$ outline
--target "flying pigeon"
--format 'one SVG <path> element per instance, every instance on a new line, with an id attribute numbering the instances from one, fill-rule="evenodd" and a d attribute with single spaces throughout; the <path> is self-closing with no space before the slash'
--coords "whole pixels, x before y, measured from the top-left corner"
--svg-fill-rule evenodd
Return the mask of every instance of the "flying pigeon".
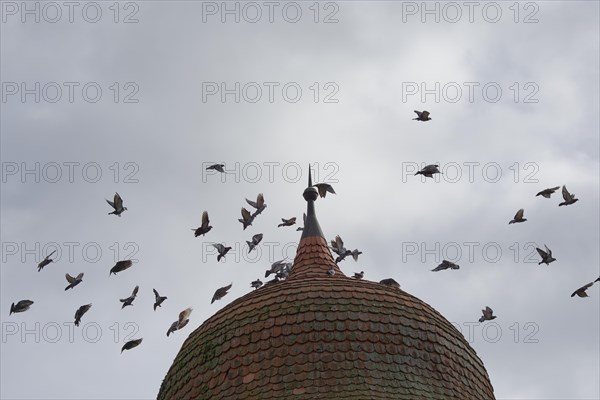
<path id="1" fill-rule="evenodd" d="M 279 224 L 278 227 L 289 226 L 294 225 L 296 222 L 296 217 L 291 217 L 293 218 L 287 219 L 282 218 L 282 222 L 284 223 Z"/>
<path id="2" fill-rule="evenodd" d="M 123 309 L 124 307 L 132 305 L 132 304 L 136 297 L 139 289 L 139 286 L 136 285 L 132 292 L 132 293 L 129 297 L 124 299 L 120 299 L 120 303 L 121 301 L 123 303 L 122 308 Z"/>
<path id="3" fill-rule="evenodd" d="M 323 198 L 327 197 L 326 196 L 327 192 L 334 194 L 336 194 L 336 193 L 331 185 L 326 183 L 318 183 L 313 186 L 317 188 L 320 197 Z"/>
<path id="4" fill-rule="evenodd" d="M 447 269 L 459 269 L 459 265 L 456 264 L 446 260 L 443 260 L 441 264 L 440 264 L 434 269 L 430 271 L 436 272 Z"/>
<path id="5" fill-rule="evenodd" d="M 79 307 L 75 314 L 75 320 L 74 322 L 75 326 L 79 326 L 82 316 L 91 308 L 92 304 L 89 304 Z"/>
<path id="6" fill-rule="evenodd" d="M 218 289 L 217 289 L 214 294 L 211 301 L 211 305 L 215 300 L 219 300 L 225 296 L 227 293 L 228 295 L 228 291 L 232 286 L 232 284 L 229 285 Z"/>
<path id="7" fill-rule="evenodd" d="M 260 288 L 263 284 L 263 283 L 260 279 L 254 280 L 256 281 L 251 282 L 251 288 L 252 286 L 255 290 L 256 289 Z"/>
<path id="8" fill-rule="evenodd" d="M 384 279 L 379 282 L 381 284 L 392 287 L 398 289 L 400 289 L 400 285 L 398 282 L 391 278 L 386 278 L 388 279 Z"/>
<path id="9" fill-rule="evenodd" d="M 356 262 L 357 260 L 359 255 L 363 253 L 357 249 L 353 249 L 355 250 L 351 251 L 350 256 L 351 254 L 353 258 Z"/>
<path id="10" fill-rule="evenodd" d="M 78 285 L 78 284 L 82 282 L 82 278 L 84 275 L 84 273 L 81 273 L 76 276 L 78 277 L 74 277 L 70 276 L 67 272 L 67 274 L 65 274 L 66 279 L 69 283 L 69 284 L 65 289 L 65 291 L 69 289 L 71 289 Z"/>
<path id="11" fill-rule="evenodd" d="M 119 272 L 123 271 L 131 267 L 133 264 L 132 260 L 123 260 L 117 262 L 114 267 L 112 267 L 109 273 L 109 277 L 111 274 L 115 274 L 115 275 Z"/>
<path id="12" fill-rule="evenodd" d="M 281 260 L 277 261 L 272 264 L 270 269 L 266 271 L 265 276 L 266 279 L 270 274 L 276 274 L 282 270 L 285 266 L 286 264 L 284 259 Z"/>
<path id="13" fill-rule="evenodd" d="M 192 308 L 187 308 L 179 314 L 178 320 L 172 323 L 168 331 L 167 330 L 167 335 L 168 337 L 171 333 L 184 327 L 188 324 L 190 315 L 193 310 Z"/>
<path id="14" fill-rule="evenodd" d="M 541 195 L 542 196 L 546 198 L 550 198 L 553 193 L 561 187 L 559 185 L 558 187 L 548 188 L 543 190 L 536 194 L 536 197 Z"/>
<path id="15" fill-rule="evenodd" d="M 517 213 L 515 214 L 514 219 L 509 222 L 509 224 L 518 223 L 523 222 L 528 220 L 524 218 L 523 219 L 524 209 L 519 209 Z"/>
<path id="16" fill-rule="evenodd" d="M 256 209 L 252 216 L 255 217 L 260 214 L 262 213 L 262 212 L 267 206 L 264 202 L 264 197 L 262 193 L 259 193 L 257 196 L 256 202 L 246 199 L 246 202 L 251 206 Z"/>
<path id="17" fill-rule="evenodd" d="M 284 263 L 279 271 L 276 272 L 276 278 L 281 279 L 286 279 L 291 271 L 293 267 L 293 262 L 288 262 L 290 263 Z"/>
<path id="18" fill-rule="evenodd" d="M 16 304 L 12 302 L 9 315 L 13 313 L 18 313 L 22 312 L 27 311 L 34 302 L 30 300 L 21 300 L 15 305 Z"/>
<path id="19" fill-rule="evenodd" d="M 546 251 L 543 250 L 539 248 L 536 248 L 537 252 L 538 252 L 542 259 L 537 265 L 541 265 L 543 262 L 547 265 L 552 262 L 557 260 L 556 259 L 552 257 L 552 251 L 545 245 L 544 244 Z"/>
<path id="20" fill-rule="evenodd" d="M 113 212 L 108 213 L 108 215 L 114 214 L 120 217 L 122 212 L 123 212 L 128 209 L 127 208 L 123 206 L 123 201 L 119 194 L 115 193 L 114 197 L 113 202 L 106 200 L 109 205 L 114 208 Z"/>
<path id="21" fill-rule="evenodd" d="M 124 350 L 129 350 L 135 347 L 136 347 L 142 342 L 143 338 L 138 339 L 126 342 L 123 346 L 121 350 L 121 354 Z"/>
<path id="22" fill-rule="evenodd" d="M 331 244 L 331 248 L 334 252 L 340 256 L 344 255 L 344 257 L 351 254 L 351 251 L 349 254 L 345 254 L 349 251 L 344 247 L 344 245 L 343 241 L 339 235 L 336 235 L 335 239 L 330 241 Z"/>
<path id="23" fill-rule="evenodd" d="M 335 269 L 332 267 L 330 267 L 326 272 L 328 276 L 334 276 L 335 274 Z"/>
<path id="24" fill-rule="evenodd" d="M 575 198 L 575 194 L 570 194 L 567 189 L 565 185 L 563 185 L 562 189 L 562 193 L 563 199 L 566 201 L 559 203 L 559 206 L 565 206 L 573 204 L 579 200 L 580 199 Z"/>
<path id="25" fill-rule="evenodd" d="M 154 294 L 155 296 L 154 311 L 155 311 L 157 307 L 161 307 L 161 304 L 168 298 L 165 296 L 160 296 L 156 289 L 153 289 Z"/>
<path id="26" fill-rule="evenodd" d="M 573 297 L 576 295 L 583 298 L 584 297 L 589 297 L 586 291 L 589 288 L 595 283 L 593 282 L 591 282 L 587 284 L 578 289 L 570 295 Z"/>
<path id="27" fill-rule="evenodd" d="M 222 173 L 225 173 L 224 168 L 225 165 L 223 164 L 214 164 L 206 168 L 206 170 L 215 170 Z"/>
<path id="28" fill-rule="evenodd" d="M 479 322 L 483 322 L 487 320 L 492 320 L 496 318 L 496 316 L 493 316 L 493 310 L 488 306 L 486 306 L 486 309 L 481 311 L 483 314 L 481 318 L 480 316 Z"/>
<path id="29" fill-rule="evenodd" d="M 207 211 L 204 211 L 202 215 L 202 221 L 201 226 L 195 229 L 193 227 L 192 230 L 196 232 L 194 233 L 195 237 L 197 237 L 201 235 L 204 235 L 209 232 L 212 228 L 212 226 L 209 226 L 209 217 Z"/>
<path id="30" fill-rule="evenodd" d="M 249 249 L 248 252 L 249 253 L 262 241 L 263 235 L 262 233 L 254 234 L 251 241 L 246 241 L 247 244 Z"/>
<path id="31" fill-rule="evenodd" d="M 414 110 L 418 117 L 417 118 L 413 118 L 413 120 L 424 121 L 428 121 L 432 119 L 428 116 L 431 114 L 427 111 L 425 111 L 419 112 L 421 111 Z"/>
<path id="32" fill-rule="evenodd" d="M 252 225 L 254 218 L 246 208 L 242 207 L 241 210 L 242 218 L 237 220 L 243 224 L 243 230 L 245 230 L 248 226 Z"/>
<path id="33" fill-rule="evenodd" d="M 47 255 L 38 265 L 38 272 L 39 272 L 47 265 L 53 262 L 55 260 L 50 259 L 50 255 L 51 257 L 56 251 L 55 249 L 54 251 Z"/>
<path id="34" fill-rule="evenodd" d="M 224 258 L 226 254 L 230 249 L 231 251 L 231 247 L 226 247 L 222 244 L 213 244 L 213 246 L 217 249 L 218 253 L 217 260 L 219 262 L 221 258 Z"/>
<path id="35" fill-rule="evenodd" d="M 364 277 L 364 271 L 359 272 L 361 273 L 354 273 L 353 278 L 360 280 L 361 279 Z"/>
<path id="36" fill-rule="evenodd" d="M 419 171 L 414 174 L 415 175 L 423 174 L 426 177 L 432 178 L 435 173 L 441 173 L 438 168 L 439 168 L 439 165 L 435 164 L 436 165 L 428 165 L 423 168 Z"/>

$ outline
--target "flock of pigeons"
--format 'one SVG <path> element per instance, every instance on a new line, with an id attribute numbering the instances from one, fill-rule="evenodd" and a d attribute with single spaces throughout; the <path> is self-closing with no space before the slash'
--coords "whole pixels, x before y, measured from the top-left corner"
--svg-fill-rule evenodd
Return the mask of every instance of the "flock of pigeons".
<path id="1" fill-rule="evenodd" d="M 539 265 L 543 263 L 547 265 L 556 260 L 552 255 L 552 251 L 544 244 L 545 249 L 535 248 L 541 258 Z M 562 185 L 562 196 L 564 201 L 558 204 L 558 206 L 566 206 L 574 204 L 579 200 L 567 190 L 566 185 Z M 413 175 L 422 175 L 431 179 L 435 173 L 442 174 L 439 170 L 439 165 L 427 165 Z M 592 286 L 596 282 L 600 282 L 600 278 L 583 286 L 572 293 L 571 296 L 588 297 L 586 290 Z M 447 269 L 459 269 L 459 265 L 446 260 L 442 260 L 444 261 L 431 271 L 435 272 Z M 524 209 L 519 209 L 512 220 L 509 221 L 509 224 L 520 223 L 527 221 L 524 217 Z M 536 197 L 541 196 L 545 198 L 550 198 L 553 193 L 561 187 L 559 186 L 545 189 L 536 194 Z M 494 319 L 493 311 L 490 307 L 486 306 L 486 310 L 482 310 L 483 316 L 478 320 L 481 322 Z M 417 118 L 412 119 L 425 122 L 431 120 L 429 111 L 415 111 Z"/>

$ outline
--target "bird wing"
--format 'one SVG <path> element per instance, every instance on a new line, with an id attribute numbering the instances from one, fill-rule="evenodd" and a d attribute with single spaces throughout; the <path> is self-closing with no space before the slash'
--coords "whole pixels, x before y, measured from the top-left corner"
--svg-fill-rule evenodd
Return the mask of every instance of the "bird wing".
<path id="1" fill-rule="evenodd" d="M 246 198 L 247 199 L 245 199 L 248 204 L 254 208 L 258 208 L 258 204 L 257 203 Z"/>
<path id="2" fill-rule="evenodd" d="M 571 196 L 566 187 L 566 185 L 563 185 L 562 190 L 562 195 L 564 200 L 567 201 L 571 200 Z"/>
<path id="3" fill-rule="evenodd" d="M 116 210 L 117 209 L 114 202 L 108 201 L 110 200 L 105 199 L 108 204 L 113 208 Z"/>
<path id="4" fill-rule="evenodd" d="M 84 274 L 83 272 L 81 273 L 79 273 L 75 279 L 76 280 L 81 280 L 83 278 Z"/>
<path id="5" fill-rule="evenodd" d="M 255 234 L 252 238 L 252 242 L 255 244 L 257 244 L 262 240 L 263 236 L 263 234 L 261 233 L 257 234 Z"/>
<path id="6" fill-rule="evenodd" d="M 209 223 L 209 219 L 208 212 L 206 211 L 204 211 L 202 215 L 202 222 L 201 226 L 204 228 L 208 227 Z"/>
<path id="7" fill-rule="evenodd" d="M 218 244 L 213 244 L 213 246 L 217 249 L 219 253 L 222 253 L 224 250 L 224 246 L 222 244 L 216 243 Z"/>
<path id="8" fill-rule="evenodd" d="M 69 283 L 73 283 L 75 280 L 75 278 L 71 276 L 67 273 L 65 275 L 66 279 Z"/>
<path id="9" fill-rule="evenodd" d="M 546 258 L 548 255 L 545 251 L 539 248 L 536 248 L 536 249 L 538 253 L 542 258 Z"/>
<path id="10" fill-rule="evenodd" d="M 345 250 L 344 246 L 343 241 L 339 235 L 337 235 L 335 239 L 337 248 L 340 253 L 344 252 Z"/>
<path id="11" fill-rule="evenodd" d="M 49 254 L 45 257 L 45 260 L 49 260 L 49 258 L 57 251 L 55 250 Z"/>
<path id="12" fill-rule="evenodd" d="M 246 221 L 250 220 L 251 216 L 251 214 L 248 210 L 243 207 L 241 209 L 241 214 L 244 221 Z"/>
<path id="13" fill-rule="evenodd" d="M 519 220 L 523 218 L 524 213 L 524 209 L 519 209 L 517 213 L 516 213 L 514 218 L 515 220 Z"/>
<path id="14" fill-rule="evenodd" d="M 118 193 L 115 193 L 114 198 L 114 204 L 116 207 L 116 209 L 121 209 L 123 204 L 123 200 L 122 199 Z"/>
<path id="15" fill-rule="evenodd" d="M 258 207 L 256 208 L 262 208 L 264 205 L 264 198 L 263 193 L 259 193 L 257 197 L 257 199 L 256 203 Z"/>
<path id="16" fill-rule="evenodd" d="M 547 247 L 548 246 L 544 244 L 546 250 L 549 257 L 553 256 L 552 255 L 552 251 Z"/>
<path id="17" fill-rule="evenodd" d="M 118 261 L 115 266 L 119 268 L 119 270 L 123 270 L 128 268 L 132 266 L 132 260 L 121 260 L 123 261 Z"/>
<path id="18" fill-rule="evenodd" d="M 185 320 L 189 318 L 190 315 L 193 310 L 192 308 L 188 308 L 180 312 L 178 320 L 178 325 L 181 325 Z"/>
<path id="19" fill-rule="evenodd" d="M 414 112 L 419 116 L 417 117 L 421 117 L 421 113 L 422 114 L 420 111 L 414 110 Z"/>
<path id="20" fill-rule="evenodd" d="M 419 116 L 425 119 L 427 119 L 430 114 L 428 111 L 423 111 Z"/>
<path id="21" fill-rule="evenodd" d="M 135 285 L 137 286 L 133 289 L 132 295 L 134 298 L 137 294 L 139 289 L 139 286 Z"/>
<path id="22" fill-rule="evenodd" d="M 156 289 L 153 288 L 153 291 L 155 296 L 155 300 L 158 301 L 160 296 Z"/>

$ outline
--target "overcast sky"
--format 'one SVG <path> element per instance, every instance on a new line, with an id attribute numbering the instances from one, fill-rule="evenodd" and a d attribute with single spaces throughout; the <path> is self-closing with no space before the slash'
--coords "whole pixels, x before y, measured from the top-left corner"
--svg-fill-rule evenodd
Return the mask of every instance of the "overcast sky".
<path id="1" fill-rule="evenodd" d="M 162 1 L 48 3 L 3 1 L 1 32 L 1 155 L 2 159 L 1 224 L 1 398 L 14 399 L 155 399 L 161 382 L 186 337 L 222 307 L 251 290 L 250 285 L 276 259 L 293 259 L 300 234 L 294 227 L 276 228 L 281 218 L 302 217 L 309 162 L 318 180 L 332 183 L 337 193 L 316 201 L 317 216 L 328 241 L 339 233 L 348 247 L 363 251 L 357 262 L 349 258 L 339 264 L 346 275 L 363 270 L 370 281 L 393 277 L 405 290 L 431 305 L 462 331 L 484 363 L 498 399 L 599 399 L 600 283 L 588 289 L 589 298 L 570 297 L 571 292 L 599 277 L 599 3 L 594 1 L 480 2 L 471 3 L 364 1 L 269 3 Z M 239 222 L 241 206 L 262 191 L 268 207 L 245 232 Z M 549 199 L 534 196 L 539 190 L 564 184 L 580 201 L 562 208 L 560 189 Z M 166 338 L 170 325 L 187 306 L 194 309 L 188 326 Z M 128 210 L 116 218 L 105 201 L 119 191 Z M 430 180 L 412 174 L 426 164 L 439 164 L 443 175 Z M 196 239 L 190 229 L 199 227 L 203 210 L 208 210 L 213 230 Z M 112 277 L 107 275 L 116 260 L 136 258 L 135 266 Z M 551 248 L 556 262 L 540 266 L 535 246 Z M 65 274 L 85 273 L 82 284 L 65 293 Z M 256 253 L 247 254 L 246 240 L 260 231 L 265 236 Z M 11 302 L 34 300 L 30 310 L 8 316 Z M 211 243 L 223 243 L 234 248 L 219 264 Z M 444 258 L 458 263 L 460 270 L 429 272 Z M 227 297 L 210 305 L 213 290 L 234 283 Z M 135 284 L 141 289 L 133 305 L 122 310 L 119 299 L 129 296 Z M 77 307 L 94 304 L 77 328 L 72 325 Z M 475 325 L 486 305 L 492 308 L 498 319 Z M 38 273 L 37 262 L 56 248 L 55 261 Z M 144 337 L 141 346 L 119 354 L 124 341 Z M 152 287 L 169 298 L 154 312 Z M 431 122 L 413 121 L 415 109 L 431 111 Z M 525 223 L 508 225 L 519 208 L 525 208 Z M 225 163 L 227 175 L 204 169 L 214 162 Z"/>

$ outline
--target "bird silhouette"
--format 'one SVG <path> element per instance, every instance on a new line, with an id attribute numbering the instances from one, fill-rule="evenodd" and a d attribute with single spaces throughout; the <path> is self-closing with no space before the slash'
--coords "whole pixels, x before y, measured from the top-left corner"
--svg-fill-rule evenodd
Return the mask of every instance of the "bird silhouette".
<path id="1" fill-rule="evenodd" d="M 249 253 L 262 241 L 263 235 L 262 233 L 254 234 L 251 241 L 246 241 L 247 244 L 249 249 L 248 252 Z"/>
<path id="2" fill-rule="evenodd" d="M 391 278 L 386 278 L 388 279 L 384 279 L 379 282 L 381 284 L 392 287 L 398 289 L 400 289 L 400 285 L 398 282 Z"/>
<path id="3" fill-rule="evenodd" d="M 318 183 L 314 185 L 313 186 L 317 188 L 319 195 L 321 198 L 325 198 L 327 193 L 328 192 L 333 194 L 337 194 L 336 193 L 331 185 L 326 183 Z"/>
<path id="4" fill-rule="evenodd" d="M 179 313 L 178 320 L 172 323 L 168 331 L 167 330 L 167 335 L 168 337 L 171 333 L 184 327 L 188 324 L 190 315 L 193 310 L 192 308 L 188 308 Z"/>
<path id="5" fill-rule="evenodd" d="M 566 201 L 559 203 L 559 206 L 565 206 L 573 204 L 579 200 L 580 199 L 575 198 L 575 194 L 570 194 L 567 189 L 565 184 L 562 188 L 562 193 L 563 199 Z"/>
<path id="6" fill-rule="evenodd" d="M 232 286 L 232 284 L 227 285 L 229 286 L 225 286 L 220 288 L 216 290 L 212 298 L 211 303 L 211 304 L 215 302 L 213 301 L 219 300 L 225 296 L 227 293 L 228 295 L 228 291 Z"/>
<path id="7" fill-rule="evenodd" d="M 106 200 L 106 202 L 115 210 L 112 212 L 108 213 L 108 215 L 114 214 L 120 217 L 123 212 L 128 209 L 125 207 L 123 207 L 123 201 L 121 197 L 118 193 L 115 193 L 113 201 Z"/>
<path id="8" fill-rule="evenodd" d="M 431 120 L 430 116 L 429 118 L 430 113 L 427 111 L 419 111 L 415 110 L 413 111 L 417 114 L 417 118 L 413 118 L 413 120 L 424 121 L 422 122 Z"/>
<path id="9" fill-rule="evenodd" d="M 535 248 L 542 259 L 538 264 L 539 265 L 540 265 L 544 262 L 547 266 L 548 265 L 552 262 L 557 260 L 556 259 L 552 257 L 552 252 L 545 244 L 545 251 L 539 248 Z"/>
<path id="10" fill-rule="evenodd" d="M 232 247 L 226 247 L 222 244 L 217 243 L 212 245 L 217 249 L 218 253 L 217 258 L 218 263 L 221 259 L 222 258 L 224 258 L 228 251 L 231 250 Z"/>
<path id="11" fill-rule="evenodd" d="M 260 214 L 262 213 L 262 212 L 267 206 L 264 201 L 264 198 L 263 193 L 259 193 L 257 196 L 256 202 L 250 200 L 246 198 L 246 202 L 252 207 L 256 209 L 252 215 L 254 217 L 255 217 Z"/>
<path id="12" fill-rule="evenodd" d="M 194 232 L 195 237 L 197 237 L 201 235 L 204 235 L 210 231 L 213 227 L 209 225 L 209 217 L 207 211 L 204 211 L 202 215 L 202 222 L 200 227 L 196 228 L 192 228 L 192 229 L 195 233 Z"/>
<path id="13" fill-rule="evenodd" d="M 109 277 L 111 274 L 115 274 L 115 275 L 119 272 L 123 271 L 131 267 L 133 264 L 132 260 L 123 260 L 117 262 L 114 267 L 113 266 L 109 272 Z"/>
<path id="14" fill-rule="evenodd" d="M 426 176 L 424 177 L 432 178 L 435 173 L 441 173 L 438 168 L 439 168 L 439 165 L 435 164 L 436 165 L 427 165 L 419 171 L 414 174 L 414 175 L 418 175 L 420 174 Z"/>
<path id="15" fill-rule="evenodd" d="M 27 311 L 34 302 L 30 300 L 21 300 L 15 305 L 16 304 L 12 302 L 9 315 L 13 313 L 18 313 L 22 312 Z"/>
<path id="16" fill-rule="evenodd" d="M 74 322 L 75 326 L 79 326 L 82 316 L 91 308 L 92 304 L 86 304 L 88 305 L 83 305 L 78 308 L 75 314 L 75 320 Z"/>
<path id="17" fill-rule="evenodd" d="M 285 219 L 283 218 L 281 219 L 283 223 L 279 224 L 278 227 L 289 226 L 294 225 L 296 222 L 296 217 L 293 217 L 289 219 Z"/>
<path id="18" fill-rule="evenodd" d="M 139 286 L 136 285 L 132 292 L 132 294 L 128 297 L 124 299 L 120 299 L 120 302 L 122 302 L 122 309 L 127 306 L 133 305 L 132 304 L 136 297 L 139 289 Z"/>
<path id="19" fill-rule="evenodd" d="M 457 269 L 461 268 L 456 264 L 452 262 L 445 260 L 443 260 L 441 264 L 440 264 L 435 268 L 430 271 L 436 272 L 447 269 Z"/>
<path id="20" fill-rule="evenodd" d="M 575 291 L 571 294 L 571 297 L 574 297 L 576 295 L 583 298 L 584 297 L 589 297 L 586 291 L 589 288 L 595 283 L 593 282 L 591 282 L 581 287 Z"/>
<path id="21" fill-rule="evenodd" d="M 479 322 L 483 322 L 487 320 L 492 320 L 496 318 L 496 316 L 493 316 L 493 310 L 488 306 L 487 305 L 485 310 L 482 310 L 482 317 L 480 317 Z"/>
<path id="22" fill-rule="evenodd" d="M 83 281 L 82 280 L 84 273 L 79 273 L 76 278 L 71 276 L 67 273 L 68 274 L 65 274 L 66 279 L 69 283 L 69 284 L 66 288 L 65 286 L 65 291 L 73 288 Z"/>
<path id="23" fill-rule="evenodd" d="M 524 213 L 524 209 L 519 209 L 515 215 L 513 220 L 510 221 L 509 224 L 518 223 L 527 221 L 527 219 L 523 218 Z"/>
<path id="24" fill-rule="evenodd" d="M 131 340 L 129 341 L 124 344 L 121 350 L 121 355 L 124 350 L 129 350 L 135 347 L 136 347 L 142 342 L 143 338 L 139 338 L 141 339 Z"/>
<path id="25" fill-rule="evenodd" d="M 225 173 L 224 169 L 225 165 L 226 164 L 214 164 L 206 168 L 206 170 L 215 170 L 221 173 Z"/>
<path id="26" fill-rule="evenodd" d="M 546 198 L 550 198 L 553 193 L 561 187 L 559 185 L 558 187 L 548 188 L 541 191 L 536 194 L 536 197 L 541 195 L 542 196 Z"/>
<path id="27" fill-rule="evenodd" d="M 246 208 L 242 207 L 241 212 L 242 218 L 237 220 L 243 224 L 243 230 L 245 230 L 248 226 L 252 225 L 254 218 L 251 214 Z"/>
<path id="28" fill-rule="evenodd" d="M 153 290 L 155 297 L 155 302 L 153 307 L 155 312 L 157 307 L 161 307 L 161 304 L 168 298 L 165 296 L 160 296 L 156 289 L 153 289 Z"/>
<path id="29" fill-rule="evenodd" d="M 49 258 L 57 251 L 55 249 L 54 251 L 47 255 L 38 265 L 38 272 L 39 272 L 47 265 L 55 261 Z"/>

